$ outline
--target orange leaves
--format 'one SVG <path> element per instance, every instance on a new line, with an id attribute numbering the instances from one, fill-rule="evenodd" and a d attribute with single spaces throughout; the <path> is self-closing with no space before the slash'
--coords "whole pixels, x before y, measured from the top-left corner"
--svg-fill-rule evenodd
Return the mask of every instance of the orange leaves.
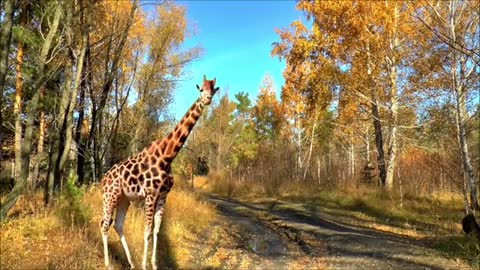
<path id="1" fill-rule="evenodd" d="M 282 115 L 281 108 L 279 103 L 276 98 L 272 79 L 269 75 L 265 75 L 259 90 L 259 95 L 258 93 L 255 109 L 257 116 L 264 116 L 268 114 L 272 114 L 271 117 L 278 118 Z"/>
<path id="2" fill-rule="evenodd" d="M 92 26 L 93 26 L 90 38 L 93 43 L 101 42 L 105 37 L 114 33 L 118 33 L 123 30 L 127 21 L 132 5 L 132 1 L 101 1 L 96 3 L 93 9 L 93 15 L 92 17 L 93 21 Z M 144 32 L 144 16 L 139 8 L 137 8 L 133 25 L 129 33 L 129 38 L 137 38 L 142 36 Z"/>
<path id="3" fill-rule="evenodd" d="M 269 141 L 274 141 L 280 133 L 281 125 L 283 121 L 283 114 L 282 109 L 280 104 L 277 100 L 275 95 L 275 91 L 271 77 L 268 75 L 266 75 L 263 80 L 258 93 L 256 104 L 254 107 L 255 127 L 258 133 L 265 138 L 271 139 Z"/>
<path id="4" fill-rule="evenodd" d="M 184 40 L 185 36 L 185 32 L 187 25 L 185 17 L 185 8 L 180 6 L 175 5 L 171 2 L 167 2 L 156 8 L 156 20 L 149 25 L 149 31 L 148 35 L 151 43 L 161 50 L 162 41 L 169 35 L 172 42 L 175 46 L 179 46 Z"/>
<path id="5" fill-rule="evenodd" d="M 426 150 L 415 147 L 410 147 L 403 151 L 402 153 L 399 160 L 399 165 L 405 167 L 409 168 L 413 168 L 421 166 L 427 166 L 432 163 L 433 156 L 432 154 L 427 152 Z"/>
<path id="6" fill-rule="evenodd" d="M 297 36 L 303 35 L 308 33 L 308 31 L 307 29 L 300 20 L 294 20 L 296 21 L 292 22 L 290 26 L 293 28 L 294 28 L 295 34 Z"/>

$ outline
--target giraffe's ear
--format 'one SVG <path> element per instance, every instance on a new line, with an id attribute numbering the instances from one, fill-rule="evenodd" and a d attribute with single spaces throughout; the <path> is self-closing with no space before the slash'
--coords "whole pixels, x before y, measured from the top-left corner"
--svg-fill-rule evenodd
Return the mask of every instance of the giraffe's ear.
<path id="1" fill-rule="evenodd" d="M 196 86 L 199 91 L 203 91 L 202 90 L 198 85 L 198 83 Z"/>
<path id="2" fill-rule="evenodd" d="M 214 88 L 214 92 L 217 92 L 219 89 L 219 87 L 215 87 L 217 88 Z"/>

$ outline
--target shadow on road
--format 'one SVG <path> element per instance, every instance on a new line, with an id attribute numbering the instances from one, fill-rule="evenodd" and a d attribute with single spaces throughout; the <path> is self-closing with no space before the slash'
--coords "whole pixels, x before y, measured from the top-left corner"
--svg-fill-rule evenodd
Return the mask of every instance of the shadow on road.
<path id="1" fill-rule="evenodd" d="M 334 216 L 306 210 L 300 210 L 288 208 L 288 203 L 282 202 L 270 203 L 249 203 L 241 202 L 231 199 L 208 194 L 208 198 L 217 205 L 218 212 L 225 217 L 232 219 L 256 219 L 261 226 L 268 227 L 280 235 L 286 235 L 302 247 L 302 250 L 311 256 L 320 256 L 312 251 L 312 241 L 305 241 L 312 238 L 326 247 L 325 254 L 320 254 L 326 258 L 328 267 L 334 269 L 472 269 L 464 263 L 444 258 L 432 249 L 426 246 L 419 240 L 400 235 L 351 224 L 347 224 L 334 220 Z M 281 254 L 263 254 L 271 257 L 288 255 L 285 253 Z"/>

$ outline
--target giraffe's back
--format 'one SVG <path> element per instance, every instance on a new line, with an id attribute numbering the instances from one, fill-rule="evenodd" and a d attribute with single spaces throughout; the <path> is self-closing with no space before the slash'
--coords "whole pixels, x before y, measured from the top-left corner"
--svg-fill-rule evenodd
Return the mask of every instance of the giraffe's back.
<path id="1" fill-rule="evenodd" d="M 173 185 L 173 177 L 169 176 L 170 170 L 170 163 L 172 159 L 168 156 L 163 156 L 162 154 L 165 147 L 165 140 L 159 140 L 153 142 L 140 153 L 113 166 L 105 175 L 102 181 L 104 192 L 109 191 L 113 188 L 118 188 L 122 195 L 124 195 L 130 200 L 144 199 L 149 193 L 155 197 L 160 193 L 168 193 L 171 189 Z"/>

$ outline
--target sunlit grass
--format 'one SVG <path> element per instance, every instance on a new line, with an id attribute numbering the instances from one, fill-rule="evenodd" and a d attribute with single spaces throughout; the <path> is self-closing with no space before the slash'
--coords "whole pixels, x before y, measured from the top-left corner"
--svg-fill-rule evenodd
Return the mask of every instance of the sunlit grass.
<path id="1" fill-rule="evenodd" d="M 61 202 L 55 202 L 55 206 L 47 209 L 43 208 L 42 204 L 41 194 L 29 194 L 20 197 L 10 215 L 10 220 L 3 222 L 0 226 L 0 250 L 1 254 L 0 269 L 96 269 L 101 267 L 100 253 L 100 249 L 96 248 L 96 243 L 89 238 L 86 224 L 79 225 L 62 218 L 58 213 L 59 209 L 63 207 Z"/>
<path id="2" fill-rule="evenodd" d="M 99 225 L 102 203 L 99 187 L 93 186 L 84 191 L 79 191 L 78 201 L 65 197 L 53 203 L 51 207 L 47 209 L 43 208 L 42 197 L 40 193 L 20 197 L 18 202 L 10 213 L 8 220 L 0 225 L 0 269 L 103 269 L 103 247 L 100 234 Z M 213 206 L 184 186 L 180 183 L 176 183 L 174 188 L 167 197 L 167 202 L 160 235 L 158 260 L 161 267 L 188 267 L 188 260 L 192 239 L 196 239 L 196 234 L 206 229 L 209 223 L 215 216 L 215 210 Z M 143 204 L 139 202 L 131 206 L 126 218 L 124 231 L 136 266 L 140 267 L 143 253 L 143 241 L 144 223 Z M 128 264 L 118 237 L 112 226 L 109 232 L 109 241 L 110 255 L 116 269 L 125 268 Z"/>

